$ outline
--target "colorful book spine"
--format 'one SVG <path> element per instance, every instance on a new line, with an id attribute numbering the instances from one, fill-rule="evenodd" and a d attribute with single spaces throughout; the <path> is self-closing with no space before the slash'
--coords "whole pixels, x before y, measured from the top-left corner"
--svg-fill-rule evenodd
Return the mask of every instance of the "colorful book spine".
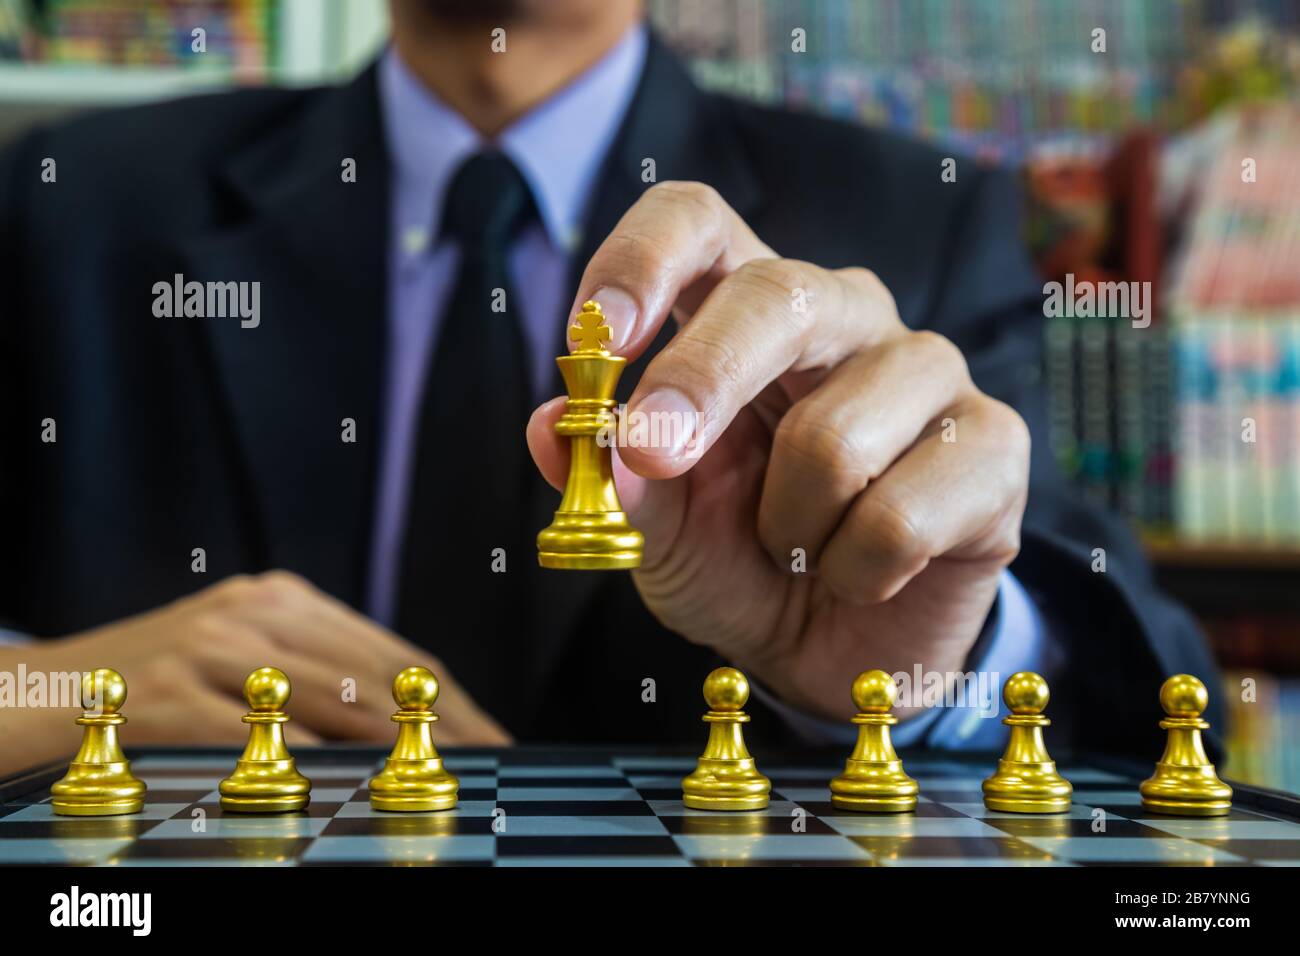
<path id="1" fill-rule="evenodd" d="M 282 6 L 274 0 L 144 0 L 128 3 L 115 0 L 48 0 L 40 5 L 23 5 L 18 33 L 25 39 L 20 51 L 23 59 L 56 64 L 140 66 L 226 71 L 237 77 L 259 78 L 276 64 L 277 22 Z M 9 0 L 0 0 L 0 31 L 6 21 L 3 7 L 13 5 Z M 195 29 L 203 29 L 201 49 L 196 49 Z M 0 42 L 0 55 L 6 46 Z"/>
<path id="2" fill-rule="evenodd" d="M 1222 768 L 1226 777 L 1246 783 L 1293 792 L 1300 788 L 1300 751 L 1293 742 L 1300 739 L 1300 682 L 1293 678 L 1276 678 L 1252 668 L 1248 670 L 1234 670 L 1224 673 L 1224 685 L 1228 706 L 1227 758 Z"/>

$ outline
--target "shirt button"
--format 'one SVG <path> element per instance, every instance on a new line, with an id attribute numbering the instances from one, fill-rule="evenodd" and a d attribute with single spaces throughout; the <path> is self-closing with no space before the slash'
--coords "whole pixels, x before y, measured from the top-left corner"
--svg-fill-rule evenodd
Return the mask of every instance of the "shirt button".
<path id="1" fill-rule="evenodd" d="M 402 245 L 404 252 L 408 255 L 418 255 L 426 250 L 429 240 L 429 234 L 427 229 L 420 227 L 409 227 L 402 233 Z"/>

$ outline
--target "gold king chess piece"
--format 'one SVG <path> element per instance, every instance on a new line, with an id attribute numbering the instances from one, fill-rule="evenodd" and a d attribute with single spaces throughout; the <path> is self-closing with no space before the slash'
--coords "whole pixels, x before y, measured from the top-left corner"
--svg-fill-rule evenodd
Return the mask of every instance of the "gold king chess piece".
<path id="1" fill-rule="evenodd" d="M 1166 747 L 1151 777 L 1139 785 L 1144 810 L 1165 814 L 1192 816 L 1217 816 L 1227 814 L 1231 808 L 1232 788 L 1219 779 L 1203 747 L 1201 732 L 1210 726 L 1201 716 L 1208 705 L 1208 693 L 1203 683 L 1193 675 L 1179 674 L 1166 679 L 1160 690 L 1160 703 L 1168 716 L 1158 725 L 1168 732 Z"/>
<path id="2" fill-rule="evenodd" d="M 703 693 L 709 709 L 702 719 L 710 725 L 709 738 L 695 770 L 683 780 L 683 803 L 688 808 L 704 810 L 744 811 L 760 810 L 768 806 L 771 783 L 758 770 L 744 743 L 742 725 L 751 719 L 742 709 L 749 697 L 749 685 L 744 675 L 736 668 L 722 667 L 711 672 L 705 680 Z"/>
<path id="3" fill-rule="evenodd" d="M 898 722 L 890 712 L 897 694 L 897 685 L 890 675 L 880 669 L 861 673 L 852 684 L 852 698 L 859 713 L 850 720 L 860 728 L 855 748 L 846 763 L 844 772 L 829 783 L 833 806 L 839 809 L 862 812 L 905 812 L 914 810 L 917 804 L 918 783 L 906 774 L 891 741 L 890 727 Z"/>
<path id="4" fill-rule="evenodd" d="M 107 667 L 83 673 L 80 688 L 83 715 L 75 721 L 84 728 L 82 742 L 64 777 L 51 786 L 52 808 L 55 814 L 74 816 L 106 816 L 138 813 L 142 810 L 146 785 L 132 774 L 118 739 L 117 727 L 127 721 L 120 713 L 127 695 L 126 684 L 120 674 Z"/>
<path id="5" fill-rule="evenodd" d="M 627 359 L 609 354 L 603 344 L 611 336 L 598 302 L 585 302 L 569 332 L 578 347 L 570 354 L 556 359 L 569 395 L 565 412 L 555 426 L 557 434 L 570 439 L 571 459 L 564 495 L 551 525 L 537 535 L 540 566 L 561 569 L 609 570 L 637 568 L 642 561 L 643 535 L 629 524 L 616 491 L 612 468 L 612 437 L 616 423 L 614 391 Z"/>
<path id="6" fill-rule="evenodd" d="M 983 782 L 984 803 L 988 809 L 1001 812 L 1045 814 L 1067 812 L 1071 804 L 1072 786 L 1058 772 L 1046 749 L 1042 732 L 1051 721 L 1042 715 L 1050 696 L 1047 684 L 1039 674 L 1020 671 L 1008 678 L 1003 689 L 1003 699 L 1011 714 L 1002 721 L 1011 728 L 1008 743 L 995 773 Z"/>
<path id="7" fill-rule="evenodd" d="M 399 727 L 396 743 L 382 771 L 369 781 L 369 800 L 373 809 L 385 811 L 438 811 L 455 807 L 460 781 L 445 769 L 432 739 L 431 724 L 439 719 L 432 709 L 439 693 L 439 682 L 431 671 L 419 665 L 404 668 L 394 679 L 392 693 L 399 710 L 391 718 Z"/>
<path id="8" fill-rule="evenodd" d="M 219 784 L 220 804 L 223 810 L 248 813 L 274 813 L 300 811 L 307 806 L 310 798 L 311 782 L 298 771 L 285 743 L 282 726 L 290 719 L 284 710 L 292 692 L 290 682 L 283 672 L 273 667 L 262 667 L 252 672 L 244 683 L 244 696 L 251 710 L 241 719 L 250 726 L 248 743 L 232 774 Z"/>

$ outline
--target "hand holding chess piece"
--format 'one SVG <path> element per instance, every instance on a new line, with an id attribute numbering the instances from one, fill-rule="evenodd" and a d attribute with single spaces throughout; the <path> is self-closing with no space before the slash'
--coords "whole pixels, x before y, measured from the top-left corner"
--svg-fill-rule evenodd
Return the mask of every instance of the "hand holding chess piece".
<path id="1" fill-rule="evenodd" d="M 612 463 L 622 507 L 645 536 L 643 558 L 631 576 L 647 608 L 664 627 L 736 663 L 796 709 L 827 718 L 852 718 L 841 675 L 857 673 L 865 656 L 890 673 L 920 665 L 926 671 L 961 672 L 996 599 L 1003 571 L 1017 553 L 1028 484 L 1030 433 L 1016 411 L 979 390 L 957 345 L 932 331 L 915 331 L 904 322 L 885 282 L 864 268 L 833 269 L 782 256 L 766 245 L 716 191 L 701 183 L 661 182 L 643 192 L 585 266 L 573 312 L 586 300 L 599 304 L 610 333 L 598 344 L 631 364 L 662 342 L 635 384 Z M 528 443 L 543 475 L 556 489 L 573 487 L 566 419 L 577 410 L 555 399 L 533 412 Z M 573 527 L 575 547 L 600 524 Z M 953 308 L 939 296 L 933 308 Z"/>

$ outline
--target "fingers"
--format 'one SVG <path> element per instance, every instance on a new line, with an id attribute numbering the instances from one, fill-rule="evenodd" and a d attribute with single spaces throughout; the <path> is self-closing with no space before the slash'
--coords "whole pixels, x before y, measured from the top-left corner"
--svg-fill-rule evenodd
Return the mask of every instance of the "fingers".
<path id="1" fill-rule="evenodd" d="M 556 434 L 555 425 L 563 414 L 568 400 L 561 396 L 550 400 L 534 410 L 526 428 L 526 439 L 531 454 L 543 478 L 558 491 L 563 491 L 566 483 L 570 457 L 569 442 Z"/>
<path id="2" fill-rule="evenodd" d="M 323 743 L 322 737 L 300 725 L 291 722 L 285 726 L 285 737 L 287 745 L 292 748 L 303 746 L 314 746 Z"/>
<path id="3" fill-rule="evenodd" d="M 611 328 L 610 350 L 634 359 L 650 343 L 676 303 L 690 287 L 696 287 L 688 298 L 701 299 L 716 282 L 750 259 L 775 256 L 711 187 L 699 183 L 665 182 L 652 187 L 629 209 L 587 264 L 570 315 L 575 314 L 585 299 L 599 301 Z"/>
<path id="4" fill-rule="evenodd" d="M 931 332 L 897 337 L 843 361 L 815 390 L 789 408 L 776 429 L 758 515 L 758 535 L 777 564 L 786 565 L 794 548 L 802 549 L 812 567 L 820 563 L 822 548 L 854 500 L 917 440 L 927 426 L 973 389 L 963 356 L 950 341 Z"/>
<path id="5" fill-rule="evenodd" d="M 716 287 L 694 316 L 649 364 L 629 403 L 631 423 L 648 422 L 655 437 L 665 433 L 655 422 L 666 423 L 674 441 L 628 447 L 623 455 L 630 469 L 649 478 L 671 477 L 686 472 L 726 429 L 739 411 L 778 379 L 793 400 L 815 387 L 824 374 L 860 350 L 906 334 L 889 296 L 871 273 L 855 269 L 831 271 L 793 260 L 765 259 L 748 262 Z"/>
<path id="6" fill-rule="evenodd" d="M 461 686 L 453 681 L 442 683 L 437 710 L 441 719 L 438 728 L 438 741 L 449 744 L 485 746 L 505 746 L 513 743 L 513 739 L 500 724 L 478 706 Z"/>
<path id="7" fill-rule="evenodd" d="M 437 709 L 444 719 L 443 735 L 460 743 L 505 744 L 511 740 L 503 728 L 480 708 L 437 659 L 367 619 L 296 575 L 278 570 L 255 578 L 235 580 L 207 605 L 206 626 L 223 632 L 225 640 L 205 643 L 232 645 L 225 667 L 218 652 L 204 652 L 223 686 L 242 685 L 250 660 L 283 661 L 283 668 L 293 675 L 295 714 L 315 731 L 355 739 L 380 739 L 391 735 L 391 682 L 396 673 L 407 666 L 424 665 L 437 674 L 441 690 Z M 342 679 L 355 679 L 356 702 L 342 702 Z"/>
<path id="8" fill-rule="evenodd" d="M 242 699 L 243 686 L 251 661 L 263 661 L 292 675 L 292 703 L 294 723 L 333 739 L 378 740 L 387 737 L 391 731 L 391 706 L 386 704 L 388 696 L 381 687 L 356 688 L 355 698 L 344 700 L 344 679 L 337 670 L 275 645 L 255 629 L 232 619 L 213 615 L 194 622 L 201 640 L 194 659 L 205 679 L 211 686 L 235 700 Z"/>
<path id="9" fill-rule="evenodd" d="M 882 602 L 892 598 L 935 557 L 1006 564 L 1016 555 L 1028 471 L 1029 437 L 1027 428 L 1014 410 L 982 395 L 948 425 L 936 423 L 918 443 L 893 464 L 856 499 L 822 551 L 819 576 L 837 597 L 858 604 Z"/>
<path id="10" fill-rule="evenodd" d="M 241 721 L 247 710 L 233 699 L 205 686 L 201 680 L 195 679 L 186 685 L 184 693 L 148 693 L 152 683 L 146 679 L 139 681 L 141 685 L 136 696 L 140 701 L 129 715 L 131 740 L 138 743 L 170 743 L 201 742 L 207 745 L 237 745 L 247 742 L 248 726 Z M 315 734 L 304 730 L 302 735 L 311 741 L 319 740 Z"/>
<path id="11" fill-rule="evenodd" d="M 279 648 L 308 657 L 334 669 L 340 678 L 351 677 L 362 683 L 390 683 L 396 671 L 413 663 L 424 663 L 412 657 L 420 653 L 390 633 L 319 590 L 303 579 L 288 572 L 275 571 L 230 587 L 216 606 L 217 614 L 258 631 Z"/>
<path id="12" fill-rule="evenodd" d="M 379 627 L 347 609 L 299 576 L 286 571 L 272 571 L 254 578 L 233 582 L 217 594 L 217 606 L 220 611 L 263 629 L 278 643 L 289 649 L 311 652 L 325 659 L 340 663 L 371 658 L 348 640 L 359 637 L 369 642 L 386 641 L 390 636 Z"/>
<path id="13" fill-rule="evenodd" d="M 698 183 L 669 182 L 652 188 L 630 209 L 588 263 L 573 310 L 587 297 L 600 302 L 612 329 L 610 349 L 633 359 L 650 343 L 673 308 L 692 317 L 648 367 L 630 403 L 632 419 L 650 423 L 651 441 L 630 444 L 623 455 L 629 470 L 648 478 L 669 478 L 685 473 L 729 425 L 739 410 L 779 377 L 794 399 L 816 383 L 799 373 L 828 370 L 864 346 L 904 332 L 891 296 L 873 274 L 857 268 L 830 272 L 811 264 L 777 258 L 712 188 Z M 533 444 L 539 462 L 554 470 L 555 456 Z"/>

